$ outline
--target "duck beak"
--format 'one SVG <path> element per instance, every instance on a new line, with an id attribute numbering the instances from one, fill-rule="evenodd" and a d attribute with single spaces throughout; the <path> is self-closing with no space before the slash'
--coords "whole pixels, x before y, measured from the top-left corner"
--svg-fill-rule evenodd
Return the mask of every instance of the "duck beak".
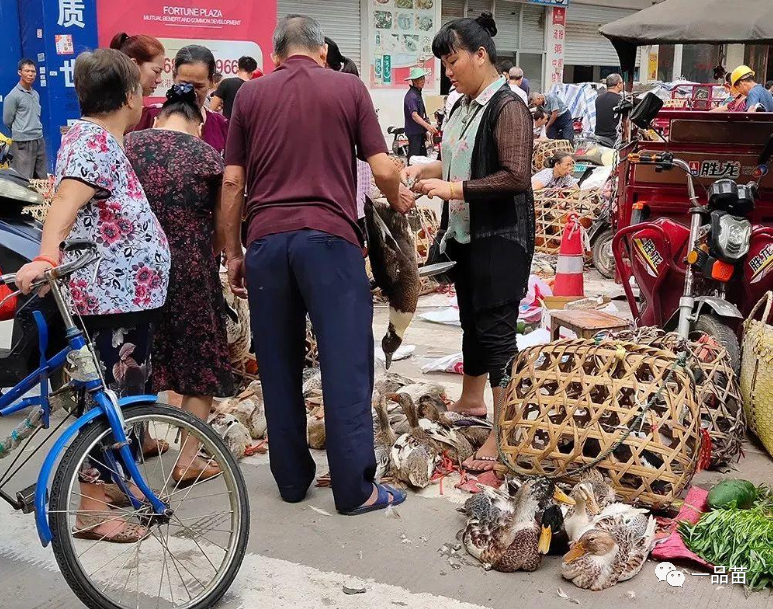
<path id="1" fill-rule="evenodd" d="M 545 555 L 549 553 L 550 546 L 552 539 L 552 530 L 550 526 L 542 526 L 538 546 L 538 553 Z"/>
<path id="2" fill-rule="evenodd" d="M 554 491 L 553 497 L 555 501 L 565 504 L 570 505 L 575 505 L 575 500 L 570 497 L 563 492 L 560 488 L 556 487 Z"/>
<path id="3" fill-rule="evenodd" d="M 575 561 L 586 554 L 587 552 L 583 542 L 577 541 L 569 551 L 563 558 L 563 562 L 567 563 L 571 563 Z"/>
<path id="4" fill-rule="evenodd" d="M 598 515 L 601 511 L 596 500 L 595 496 L 592 492 L 587 494 L 587 501 L 590 508 L 592 514 Z"/>

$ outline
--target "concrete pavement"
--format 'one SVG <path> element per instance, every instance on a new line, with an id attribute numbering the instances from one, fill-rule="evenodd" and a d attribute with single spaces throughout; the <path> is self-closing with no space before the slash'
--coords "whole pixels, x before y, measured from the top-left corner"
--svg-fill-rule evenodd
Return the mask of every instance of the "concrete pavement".
<path id="1" fill-rule="evenodd" d="M 296 609 L 389 607 L 467 609 L 510 609 L 514 608 L 567 609 L 576 604 L 600 609 L 624 607 L 654 609 L 683 606 L 717 609 L 761 609 L 773 606 L 773 599 L 765 592 L 745 598 L 740 586 L 713 587 L 708 577 L 692 577 L 690 566 L 683 588 L 672 588 L 657 579 L 651 561 L 637 578 L 600 593 L 585 592 L 560 578 L 558 557 L 547 557 L 538 572 L 507 574 L 483 571 L 476 562 L 457 550 L 456 534 L 464 522 L 455 509 L 465 497 L 453 490 L 453 480 L 445 482 L 442 497 L 436 485 L 419 495 L 412 493 L 407 502 L 396 510 L 400 518 L 386 517 L 384 511 L 352 518 L 335 515 L 331 491 L 314 488 L 305 502 L 293 506 L 280 502 L 264 455 L 245 459 L 242 466 L 250 493 L 252 524 L 248 554 L 238 578 L 220 606 L 224 609 Z M 39 547 L 32 517 L 14 513 L 4 504 L 0 504 L 0 603 L 1 609 L 74 609 L 82 606 L 62 580 L 50 548 Z M 460 329 L 417 321 L 407 331 L 406 342 L 417 346 L 412 359 L 395 363 L 394 370 L 417 379 L 437 381 L 447 386 L 451 397 L 459 395 L 461 378 L 453 375 L 422 375 L 418 369 L 429 359 L 459 351 Z M 752 444 L 745 445 L 746 456 L 733 475 L 773 484 L 770 458 Z M 386 326 L 386 308 L 376 308 L 375 336 L 380 339 Z M 695 481 L 704 486 L 721 477 L 718 473 L 701 473 Z M 326 472 L 324 453 L 315 453 L 319 473 Z M 10 422 L 0 421 L 0 431 L 6 431 Z"/>

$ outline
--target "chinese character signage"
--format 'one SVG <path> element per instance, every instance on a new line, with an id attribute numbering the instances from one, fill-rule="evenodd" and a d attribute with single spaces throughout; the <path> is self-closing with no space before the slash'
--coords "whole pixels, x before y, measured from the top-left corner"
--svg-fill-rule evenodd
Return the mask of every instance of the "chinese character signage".
<path id="1" fill-rule="evenodd" d="M 135 2 L 119 2 L 115 0 L 97 0 L 99 38 L 101 46 L 107 46 L 115 33 L 146 34 L 159 38 L 165 48 L 166 53 L 163 79 L 153 96 L 157 98 L 163 97 L 171 85 L 174 58 L 179 49 L 190 44 L 201 44 L 211 49 L 215 57 L 218 71 L 226 78 L 235 76 L 239 57 L 246 55 L 255 58 L 260 68 L 265 71 L 271 71 L 272 34 L 276 25 L 277 11 L 276 0 L 261 0 L 257 2 L 246 2 L 242 0 L 203 0 L 196 2 L 176 3 L 184 6 L 172 5 L 164 0 L 139 0 Z M 76 5 L 79 0 L 58 0 Z"/>
<path id="2" fill-rule="evenodd" d="M 412 67 L 422 67 L 429 73 L 426 86 L 426 90 L 436 90 L 439 84 L 439 63 L 433 55 L 431 46 L 434 36 L 441 26 L 440 17 L 440 0 L 368 0 L 368 25 L 369 83 L 372 88 L 404 88 L 406 79 Z"/>
<path id="3" fill-rule="evenodd" d="M 569 5 L 569 0 L 526 0 L 532 4 L 536 4 L 552 6 L 565 7 Z"/>
<path id="4" fill-rule="evenodd" d="M 563 82 L 566 26 L 566 9 L 562 7 L 555 7 L 547 11 L 550 13 L 549 22 L 549 36 L 547 49 L 548 51 L 549 73 L 549 86 L 544 87 L 547 91 L 553 84 L 559 84 Z"/>
<path id="5" fill-rule="evenodd" d="M 19 10 L 23 56 L 34 57 L 38 65 L 39 80 L 36 85 L 41 97 L 42 119 L 50 169 L 53 169 L 62 133 L 81 114 L 74 88 L 73 73 L 75 58 L 80 52 L 97 48 L 97 29 L 96 0 L 38 0 L 24 3 L 24 10 Z"/>

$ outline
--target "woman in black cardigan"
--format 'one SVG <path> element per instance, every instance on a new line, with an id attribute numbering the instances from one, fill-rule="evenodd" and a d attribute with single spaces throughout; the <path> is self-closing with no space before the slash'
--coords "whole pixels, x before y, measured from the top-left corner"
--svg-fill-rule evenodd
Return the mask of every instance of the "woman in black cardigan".
<path id="1" fill-rule="evenodd" d="M 453 271 L 463 333 L 464 379 L 462 396 L 450 410 L 474 416 L 485 416 L 487 412 L 484 396 L 487 378 L 492 384 L 496 415 L 505 390 L 500 386 L 508 364 L 517 352 L 516 335 L 519 304 L 526 291 L 534 247 L 534 211 L 530 180 L 533 142 L 533 125 L 530 112 L 521 99 L 511 91 L 496 69 L 496 49 L 492 38 L 497 32 L 491 13 L 485 13 L 476 19 L 459 19 L 444 25 L 433 40 L 433 53 L 442 60 L 447 75 L 455 87 L 464 95 L 455 106 L 444 128 L 441 162 L 406 168 L 404 178 L 416 180 L 415 190 L 431 197 L 437 196 L 444 200 L 441 248 L 457 263 Z M 473 471 L 491 470 L 497 460 L 496 439 L 492 433 L 484 445 L 464 466 Z"/>

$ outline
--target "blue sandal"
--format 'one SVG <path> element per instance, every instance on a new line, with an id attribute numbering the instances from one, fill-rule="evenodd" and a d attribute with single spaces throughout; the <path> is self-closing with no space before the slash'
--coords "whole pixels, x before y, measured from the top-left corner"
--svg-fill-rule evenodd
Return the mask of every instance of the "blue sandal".
<path id="1" fill-rule="evenodd" d="M 363 514 L 378 510 L 385 509 L 390 506 L 394 507 L 403 503 L 407 497 L 407 493 L 392 486 L 387 484 L 377 484 L 378 495 L 376 501 L 371 505 L 358 507 L 351 510 L 339 511 L 340 514 L 350 516 Z M 389 501 L 391 495 L 393 501 Z"/>

